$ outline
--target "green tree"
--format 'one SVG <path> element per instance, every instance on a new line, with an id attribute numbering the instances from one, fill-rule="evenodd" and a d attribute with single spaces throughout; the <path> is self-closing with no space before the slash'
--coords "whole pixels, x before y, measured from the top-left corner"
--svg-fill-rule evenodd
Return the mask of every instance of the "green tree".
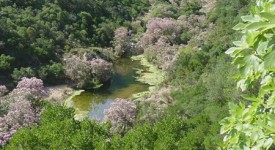
<path id="1" fill-rule="evenodd" d="M 73 116 L 74 114 L 73 109 L 69 109 L 59 106 L 48 105 L 45 107 L 45 111 L 41 117 L 40 122 L 40 126 L 29 128 L 23 128 L 18 131 L 13 137 L 8 144 L 4 149 L 58 149 L 105 149 L 109 145 L 105 141 L 109 138 L 109 134 L 107 126 L 101 125 L 95 122 L 91 122 L 90 120 L 85 120 L 80 122 L 74 120 Z"/>
<path id="2" fill-rule="evenodd" d="M 274 77 L 275 68 L 274 57 L 275 57 L 274 44 L 275 13 L 274 8 L 275 4 L 273 0 L 257 0 L 255 6 L 251 7 L 250 15 L 242 16 L 242 22 L 236 25 L 233 29 L 240 30 L 243 34 L 242 38 L 238 41 L 234 42 L 235 47 L 232 47 L 225 52 L 235 59 L 231 62 L 238 67 L 240 73 L 236 76 L 237 82 L 237 87 L 244 91 L 256 87 L 256 92 L 247 95 L 243 94 L 243 98 L 248 101 L 245 103 L 241 102 L 237 104 L 230 103 L 230 116 L 221 121 L 222 128 L 221 129 L 221 134 L 224 134 L 223 144 L 222 147 L 228 149 L 269 149 L 273 144 L 275 139 L 274 134 L 275 130 L 274 117 L 275 82 Z"/>

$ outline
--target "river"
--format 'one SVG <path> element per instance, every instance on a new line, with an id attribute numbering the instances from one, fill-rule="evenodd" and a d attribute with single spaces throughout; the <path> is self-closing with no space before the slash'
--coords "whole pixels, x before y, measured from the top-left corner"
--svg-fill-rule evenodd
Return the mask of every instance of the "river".
<path id="1" fill-rule="evenodd" d="M 140 62 L 136 60 L 132 60 L 129 58 L 122 58 L 114 63 L 114 73 L 109 87 L 100 90 L 90 91 L 86 91 L 77 96 L 73 98 L 73 105 L 76 114 L 75 118 L 80 120 L 87 116 L 92 119 L 103 120 L 104 116 L 104 110 L 109 108 L 111 104 L 115 98 L 123 98 L 125 99 L 130 98 L 133 94 L 141 92 L 148 90 L 149 85 L 140 82 L 136 80 L 137 75 L 136 70 L 139 69 L 146 69 L 140 63 Z"/>

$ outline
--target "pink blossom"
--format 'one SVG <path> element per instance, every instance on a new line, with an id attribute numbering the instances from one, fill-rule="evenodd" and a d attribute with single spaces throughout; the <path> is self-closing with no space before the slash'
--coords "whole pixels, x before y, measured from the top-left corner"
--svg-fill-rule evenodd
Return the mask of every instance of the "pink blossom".
<path id="1" fill-rule="evenodd" d="M 105 116 L 106 117 L 104 117 L 106 121 L 110 121 L 112 124 L 112 128 L 110 129 L 114 132 L 124 133 L 131 127 L 132 127 L 134 122 L 136 118 L 137 113 L 136 110 L 136 106 L 133 102 L 128 100 L 122 99 L 117 98 L 111 105 L 111 107 L 104 112 Z"/>
<path id="2" fill-rule="evenodd" d="M 3 117 L 0 117 L 0 146 L 3 145 L 5 145 L 7 142 L 18 129 L 22 127 L 29 127 L 33 125 L 36 125 L 38 121 L 35 110 L 32 106 L 30 101 L 24 100 L 22 101 L 18 101 L 14 103 L 10 104 L 8 114 Z"/>
<path id="3" fill-rule="evenodd" d="M 163 36 L 169 39 L 169 43 L 174 43 L 176 38 L 178 38 L 181 32 L 181 26 L 174 20 L 170 18 L 156 18 L 149 21 L 146 26 L 147 30 L 146 31 L 143 35 L 141 39 L 141 44 L 144 48 L 149 45 L 155 44 L 161 36 Z"/>
<path id="4" fill-rule="evenodd" d="M 66 58 L 65 63 L 65 72 L 68 77 L 74 82 L 75 82 L 78 88 L 91 88 L 91 85 L 105 82 L 111 78 L 112 72 L 112 64 L 102 59 L 98 58 L 93 58 L 89 59 L 84 56 L 83 57 L 85 58 L 81 59 L 79 56 L 73 55 L 71 56 Z"/>

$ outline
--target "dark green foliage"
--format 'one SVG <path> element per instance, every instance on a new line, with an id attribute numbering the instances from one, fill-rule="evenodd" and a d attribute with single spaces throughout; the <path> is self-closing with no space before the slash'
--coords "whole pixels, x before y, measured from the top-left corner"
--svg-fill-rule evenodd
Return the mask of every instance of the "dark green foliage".
<path id="1" fill-rule="evenodd" d="M 81 122 L 73 120 L 73 109 L 67 109 L 62 106 L 56 106 L 48 105 L 40 120 L 41 123 L 40 126 L 34 127 L 30 129 L 26 128 L 22 129 L 15 134 L 9 144 L 5 149 L 21 149 L 19 148 L 28 149 L 97 149 L 95 148 L 101 149 L 108 145 L 106 142 L 109 134 L 107 128 L 89 120 L 85 120 Z"/>
<path id="2" fill-rule="evenodd" d="M 180 118 L 176 116 L 171 116 L 172 114 L 167 115 L 153 126 L 153 127 L 147 124 L 143 125 L 139 125 L 134 128 L 127 133 L 123 138 L 116 136 L 113 139 L 111 147 L 114 149 L 121 149 L 126 150 L 131 149 L 135 150 L 144 149 L 161 149 L 165 150 L 174 149 L 215 149 L 217 145 L 217 141 L 221 139 L 212 136 L 218 134 L 219 129 L 218 124 L 212 123 L 208 116 L 203 114 L 197 116 L 193 118 L 186 119 Z"/>
<path id="3" fill-rule="evenodd" d="M 64 73 L 64 69 L 62 64 L 60 63 L 56 63 L 52 62 L 52 64 L 44 66 L 43 66 L 39 69 L 38 74 L 39 78 L 43 80 L 44 82 L 53 84 L 62 83 L 62 82 L 64 79 L 65 74 Z"/>
<path id="4" fill-rule="evenodd" d="M 0 57 L 0 72 L 6 71 L 11 69 L 11 64 L 15 59 L 15 58 L 8 55 L 1 54 Z"/>
<path id="5" fill-rule="evenodd" d="M 219 133 L 220 129 L 219 121 L 228 114 L 228 102 L 240 101 L 239 93 L 235 88 L 234 80 L 230 78 L 235 72 L 234 67 L 230 65 L 230 59 L 223 54 L 235 39 L 240 35 L 231 29 L 238 21 L 239 16 L 247 13 L 251 0 L 218 0 L 217 5 L 208 18 L 209 23 L 215 23 L 215 27 L 203 41 L 195 46 L 190 44 L 182 50 L 176 63 L 175 71 L 171 71 L 169 83 L 173 83 L 177 90 L 173 92 L 174 105 L 168 108 L 164 116 L 152 124 L 146 123 L 142 124 L 137 123 L 133 128 L 123 136 L 110 134 L 105 124 L 101 126 L 96 123 L 85 120 L 81 122 L 73 120 L 73 111 L 59 106 L 47 106 L 40 120 L 40 126 L 29 129 L 21 129 L 13 138 L 5 149 L 17 149 L 21 148 L 28 149 L 126 149 L 197 149 L 201 150 L 206 149 L 212 150 L 217 148 L 222 139 Z M 127 22 L 137 17 L 140 11 L 147 10 L 148 1 L 114 1 L 110 0 L 102 1 L 82 1 L 78 0 L 72 1 L 59 0 L 46 4 L 33 1 L 10 1 L 0 2 L 3 7 L 2 12 L 3 16 L 0 20 L 0 49 L 5 55 L 15 57 L 17 64 L 22 61 L 24 66 L 37 61 L 38 73 L 41 77 L 53 82 L 62 78 L 63 70 L 61 64 L 52 62 L 50 60 L 58 61 L 64 49 L 73 54 L 83 54 L 87 51 L 75 47 L 92 45 L 99 46 L 109 46 L 115 28 L 119 25 L 129 26 Z M 176 17 L 182 15 L 198 14 L 198 10 L 202 7 L 195 1 L 186 5 L 183 10 L 178 11 L 167 5 L 167 12 L 160 12 L 161 8 L 155 8 L 153 15 L 159 17 Z M 103 49 L 93 48 L 90 52 L 91 57 L 111 58 L 108 52 L 102 53 Z M 13 72 L 14 80 L 24 75 L 29 76 L 36 73 L 28 69 L 24 68 Z M 131 23 L 135 33 L 144 32 L 144 22 Z M 186 45 L 192 36 L 185 31 L 178 40 Z M 15 2 L 18 8 L 8 7 Z M 12 61 L 4 60 L 4 64 L 8 62 L 9 69 Z M 167 0 L 158 2 L 168 4 Z M 32 8 L 37 8 L 33 13 Z M 173 16 L 170 12 L 176 12 Z"/>
<path id="6" fill-rule="evenodd" d="M 216 7 L 215 8 L 211 13 L 208 19 L 210 23 L 211 22 L 215 23 L 218 26 L 216 26 L 214 31 L 208 36 L 206 40 L 207 44 L 202 47 L 203 50 L 208 51 L 210 55 L 214 57 L 215 56 L 222 54 L 232 45 L 232 41 L 233 41 L 239 37 L 239 33 L 238 33 L 231 29 L 238 23 L 241 15 L 246 14 L 247 14 L 251 3 L 252 3 L 251 0 L 219 0 Z"/>
<path id="7" fill-rule="evenodd" d="M 197 14 L 201 13 L 199 11 L 202 7 L 199 1 L 193 0 L 195 1 L 190 2 L 192 1 L 187 1 L 184 7 L 183 8 L 182 13 L 186 15 Z"/>
<path id="8" fill-rule="evenodd" d="M 174 92 L 173 96 L 176 101 L 174 106 L 169 109 L 170 113 L 179 115 L 186 118 L 187 127 L 185 138 L 180 139 L 179 143 L 185 148 L 182 149 L 216 149 L 222 138 L 219 134 L 220 128 L 219 121 L 228 114 L 228 102 L 237 101 L 241 100 L 239 93 L 235 87 L 234 79 L 230 78 L 232 76 L 236 73 L 236 69 L 230 64 L 230 59 L 223 54 L 231 44 L 234 39 L 238 37 L 238 34 L 233 31 L 232 28 L 238 21 L 236 18 L 244 13 L 246 13 L 249 7 L 250 1 L 232 0 L 220 0 L 214 10 L 209 17 L 209 21 L 214 22 L 216 25 L 214 29 L 200 45 L 202 50 L 196 50 L 196 47 L 189 46 L 183 49 L 176 64 L 176 69 L 171 76 L 171 79 L 173 79 L 174 85 L 178 87 L 178 91 Z"/>
<path id="9" fill-rule="evenodd" d="M 31 77 L 35 77 L 36 75 L 35 71 L 31 68 L 30 67 L 26 67 L 26 68 L 21 67 L 20 69 L 15 68 L 12 74 L 13 75 L 11 75 L 15 82 L 19 82 L 17 81 L 21 80 L 22 77 L 26 77 L 30 78 Z"/>
<path id="10" fill-rule="evenodd" d="M 0 23 L 0 54 L 1 58 L 0 65 L 0 71 L 17 68 L 26 67 L 39 68 L 43 66 L 42 68 L 49 68 L 47 65 L 51 64 L 51 61 L 57 62 L 61 62 L 64 50 L 69 50 L 76 47 L 86 47 L 91 45 L 104 47 L 111 46 L 110 40 L 112 41 L 114 29 L 119 26 L 127 23 L 141 14 L 145 12 L 148 8 L 149 4 L 148 0 L 125 0 L 121 1 L 105 0 L 94 1 L 88 0 L 72 0 L 68 1 L 60 0 L 43 0 L 39 1 L 33 0 L 30 1 L 26 0 L 5 0 L 0 2 L 1 11 L 0 12 L 1 16 Z"/>

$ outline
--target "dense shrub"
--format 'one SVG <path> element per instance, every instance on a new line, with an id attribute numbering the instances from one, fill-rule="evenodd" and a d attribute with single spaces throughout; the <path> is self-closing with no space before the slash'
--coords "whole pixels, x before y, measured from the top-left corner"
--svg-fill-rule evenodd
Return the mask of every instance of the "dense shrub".
<path id="1" fill-rule="evenodd" d="M 125 27 L 121 27 L 115 30 L 114 43 L 115 48 L 114 46 L 115 55 L 118 56 L 120 56 L 124 54 L 125 54 L 125 52 L 130 50 L 131 46 L 130 48 L 130 37 L 129 33 L 130 34 L 127 28 Z"/>
<path id="2" fill-rule="evenodd" d="M 15 58 L 7 55 L 1 54 L 0 57 L 0 72 L 10 70 L 12 67 L 11 63 L 14 62 Z"/>
<path id="3" fill-rule="evenodd" d="M 32 77 L 34 78 L 28 78 L 24 77 L 20 82 L 19 80 L 17 87 L 7 95 L 3 97 L 0 97 L 0 133 L 0 146 L 4 145 L 8 142 L 7 141 L 11 139 L 12 135 L 19 129 L 23 127 L 31 127 L 32 125 L 36 125 L 38 122 L 37 112 L 39 111 L 37 107 L 36 109 L 37 104 L 36 101 L 40 100 L 40 98 L 46 94 L 43 88 L 43 81 L 39 79 Z"/>
<path id="4" fill-rule="evenodd" d="M 174 6 L 176 5 L 171 5 L 170 3 L 164 2 L 158 2 L 154 4 L 151 9 L 150 14 L 151 12 L 151 17 L 154 18 L 176 18 L 178 14 L 177 13 L 177 7 Z"/>
<path id="5" fill-rule="evenodd" d="M 138 44 L 144 49 L 144 54 L 147 59 L 148 60 L 156 64 L 158 67 L 166 70 L 170 68 L 172 65 L 177 56 L 177 52 L 178 46 L 174 45 L 177 44 L 181 33 L 182 29 L 180 25 L 177 21 L 170 18 L 156 18 L 149 21 L 146 26 L 147 28 L 146 32 L 143 34 Z"/>
<path id="6" fill-rule="evenodd" d="M 171 96 L 170 97 L 172 87 L 163 87 L 145 95 L 139 100 L 138 99 L 139 117 L 140 115 L 139 121 L 145 122 L 153 124 L 163 117 L 163 115 L 167 108 L 173 104 L 173 100 Z"/>
<path id="7" fill-rule="evenodd" d="M 128 100 L 117 98 L 119 99 L 115 99 L 114 101 L 111 105 L 109 109 L 105 110 L 104 115 L 105 113 L 105 119 L 106 121 L 110 121 L 112 125 L 111 131 L 119 133 L 123 135 L 124 134 L 133 126 L 136 118 L 136 104 Z"/>
<path id="8" fill-rule="evenodd" d="M 160 68 L 166 71 L 171 71 L 176 60 L 178 55 L 177 52 L 179 46 L 175 45 L 171 46 L 169 43 L 168 39 L 165 37 L 161 37 L 154 45 L 150 45 L 146 48 L 144 50 L 144 56 L 151 62 L 152 62 Z"/>
<path id="9" fill-rule="evenodd" d="M 65 77 L 64 69 L 62 64 L 60 63 L 55 63 L 53 62 L 52 64 L 44 66 L 41 67 L 38 72 L 38 76 L 45 82 L 51 83 L 52 84 L 56 84 L 62 82 L 63 82 L 63 81 Z"/>
<path id="10" fill-rule="evenodd" d="M 23 78 L 24 77 L 35 77 L 36 75 L 35 71 L 30 67 L 26 67 L 26 68 L 21 67 L 20 69 L 15 68 L 13 71 L 12 75 L 11 75 L 14 81 L 17 82 Z"/>
<path id="11" fill-rule="evenodd" d="M 160 38 L 163 36 L 167 38 L 169 43 L 174 44 L 176 43 L 179 36 L 181 32 L 181 28 L 178 23 L 174 20 L 169 18 L 156 18 L 149 21 L 146 26 L 147 30 L 146 31 L 143 35 L 140 41 L 141 47 L 145 48 L 149 45 L 151 45 L 155 44 L 158 40 Z"/>
<path id="12" fill-rule="evenodd" d="M 78 47 L 96 46 L 105 47 L 109 47 L 113 38 L 115 29 L 120 25 L 129 24 L 130 21 L 147 11 L 149 7 L 149 3 L 148 0 L 121 0 L 121 1 L 105 0 L 94 1 L 72 0 L 68 1 L 60 0 L 55 1 L 51 0 L 31 1 L 5 0 L 0 2 L 1 11 L 0 28 L 0 71 L 14 70 L 15 67 L 19 68 L 23 67 L 25 68 L 30 66 L 34 68 L 38 68 L 42 66 L 51 65 L 51 60 L 60 64 L 63 54 L 73 48 Z"/>
<path id="13" fill-rule="evenodd" d="M 47 105 L 45 110 L 41 117 L 41 125 L 36 127 L 28 128 L 23 128 L 15 134 L 5 149 L 16 149 L 20 148 L 27 149 L 107 149 L 108 143 L 107 141 L 109 137 L 108 128 L 95 122 L 91 122 L 90 120 L 84 120 L 80 122 L 73 119 L 74 111 L 71 109 L 64 108 L 63 106 L 59 106 Z"/>
<path id="14" fill-rule="evenodd" d="M 4 145 L 6 144 L 8 140 L 10 140 L 12 136 L 19 128 L 24 127 L 30 127 L 33 125 L 37 124 L 38 119 L 36 115 L 35 109 L 32 106 L 31 102 L 27 100 L 23 99 L 17 99 L 17 101 L 13 103 L 12 102 L 9 106 L 8 114 L 3 117 L 0 117 L 0 129 L 1 127 L 0 136 L 0 146 Z"/>
<path id="15" fill-rule="evenodd" d="M 68 77 L 75 83 L 78 88 L 82 88 L 91 89 L 110 80 L 112 73 L 112 64 L 102 59 L 98 58 L 92 58 L 91 60 L 87 60 L 87 56 L 82 56 L 85 58 L 81 58 L 75 55 L 65 58 L 65 72 Z"/>
<path id="16" fill-rule="evenodd" d="M 43 81 L 34 77 L 30 78 L 23 77 L 18 83 L 16 87 L 10 94 L 11 95 L 30 95 L 34 97 L 40 97 L 46 95 L 45 91 L 44 90 Z"/>

